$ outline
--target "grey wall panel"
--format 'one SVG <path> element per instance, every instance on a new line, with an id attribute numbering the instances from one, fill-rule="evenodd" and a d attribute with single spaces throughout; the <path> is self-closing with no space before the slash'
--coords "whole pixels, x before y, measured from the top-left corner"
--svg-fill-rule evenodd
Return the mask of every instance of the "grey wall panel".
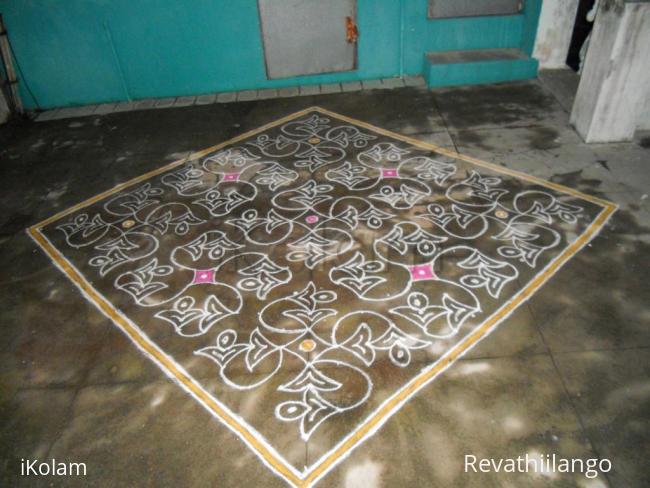
<path id="1" fill-rule="evenodd" d="M 281 78 L 294 76 L 351 70 L 355 68 L 356 56 L 356 43 L 347 43 L 346 32 L 346 17 L 356 18 L 356 0 L 258 0 L 264 46 L 267 74 L 269 78 Z"/>
<path id="2" fill-rule="evenodd" d="M 519 13 L 523 7 L 523 0 L 429 0 L 428 17 L 432 19 L 439 18 L 477 16 L 502 15 L 509 15 Z"/>

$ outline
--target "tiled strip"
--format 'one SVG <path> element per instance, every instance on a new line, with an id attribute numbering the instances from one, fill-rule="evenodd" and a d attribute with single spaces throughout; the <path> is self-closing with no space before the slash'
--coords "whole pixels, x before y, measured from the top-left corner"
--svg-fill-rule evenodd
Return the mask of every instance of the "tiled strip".
<path id="1" fill-rule="evenodd" d="M 390 89 L 411 86 L 421 87 L 425 85 L 424 79 L 418 76 L 401 78 L 389 78 L 365 81 L 355 81 L 343 83 L 299 86 L 276 89 L 246 90 L 237 92 L 225 92 L 214 94 L 153 99 L 147 99 L 124 102 L 61 108 L 46 111 L 39 114 L 35 120 L 39 122 L 58 119 L 73 118 L 95 115 L 104 115 L 119 112 L 180 107 L 218 103 L 229 103 L 239 101 L 246 101 L 314 95 L 377 89 Z"/>

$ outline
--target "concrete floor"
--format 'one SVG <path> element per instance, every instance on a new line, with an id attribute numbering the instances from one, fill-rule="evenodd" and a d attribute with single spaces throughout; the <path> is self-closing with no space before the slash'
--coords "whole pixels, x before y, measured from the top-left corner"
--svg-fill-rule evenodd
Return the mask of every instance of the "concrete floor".
<path id="1" fill-rule="evenodd" d="M 621 204 L 603 232 L 490 336 L 415 397 L 377 433 L 317 484 L 322 487 L 471 486 L 649 486 L 650 437 L 650 286 L 647 279 L 650 251 L 650 136 L 642 134 L 630 144 L 585 145 L 568 125 L 568 113 L 538 81 L 506 85 L 429 91 L 416 87 L 134 112 L 27 124 L 12 124 L 0 127 L 1 194 L 3 214 L 0 220 L 2 337 L 0 346 L 2 486 L 140 486 L 286 486 L 249 449 L 136 351 L 131 343 L 73 287 L 26 235 L 25 228 L 123 181 L 301 109 L 315 104 L 387 129 L 550 180 Z M 462 472 L 464 454 L 498 458 L 536 452 L 583 458 L 608 457 L 614 470 L 594 483 L 579 475 L 542 476 L 493 474 L 469 475 Z M 20 479 L 20 458 L 61 459 L 88 463 L 88 476 L 83 479 Z"/>

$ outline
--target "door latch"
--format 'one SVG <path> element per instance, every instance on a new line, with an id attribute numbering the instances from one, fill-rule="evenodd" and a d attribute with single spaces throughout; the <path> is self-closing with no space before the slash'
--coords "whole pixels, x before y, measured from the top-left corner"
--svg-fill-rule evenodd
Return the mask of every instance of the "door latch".
<path id="1" fill-rule="evenodd" d="M 346 19 L 346 37 L 348 43 L 356 43 L 358 39 L 359 34 L 357 26 L 353 18 L 349 16 Z"/>

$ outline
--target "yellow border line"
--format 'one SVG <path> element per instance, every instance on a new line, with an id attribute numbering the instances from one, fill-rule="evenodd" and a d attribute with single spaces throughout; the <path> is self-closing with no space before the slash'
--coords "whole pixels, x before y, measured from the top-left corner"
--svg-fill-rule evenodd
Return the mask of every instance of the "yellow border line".
<path id="1" fill-rule="evenodd" d="M 56 214 L 29 228 L 32 229 L 39 229 L 55 221 L 80 209 L 90 205 L 126 188 L 135 184 L 149 179 L 161 173 L 165 172 L 178 166 L 185 162 L 196 159 L 221 148 L 252 136 L 281 124 L 292 120 L 315 110 L 312 109 L 305 109 L 239 135 L 231 139 L 221 143 L 191 154 L 184 158 L 175 161 L 127 181 L 119 184 L 113 188 L 105 191 Z"/>
<path id="2" fill-rule="evenodd" d="M 510 169 L 453 151 L 403 135 L 395 133 L 349 117 L 318 107 L 313 107 L 312 110 L 328 115 L 371 130 L 374 132 L 409 143 L 415 146 L 430 150 L 472 163 L 478 166 L 482 166 L 497 172 L 514 176 L 518 178 L 572 195 L 604 207 L 616 205 L 611 202 L 581 192 L 572 188 L 559 184 L 518 171 Z"/>
<path id="3" fill-rule="evenodd" d="M 600 213 L 598 217 L 582 235 L 568 247 L 549 267 L 503 307 L 494 314 L 476 330 L 444 355 L 436 364 L 434 368 L 423 373 L 411 380 L 404 389 L 384 403 L 379 411 L 364 421 L 357 429 L 353 435 L 334 451 L 319 465 L 311 471 L 305 481 L 307 486 L 317 478 L 323 475 L 330 466 L 334 464 L 377 426 L 394 408 L 414 394 L 438 374 L 449 366 L 485 336 L 493 326 L 497 324 L 514 310 L 547 281 L 554 272 L 558 269 L 589 241 L 616 209 L 609 207 Z"/>
<path id="4" fill-rule="evenodd" d="M 158 361 L 161 366 L 233 430 L 239 433 L 250 446 L 275 470 L 298 488 L 306 488 L 319 478 L 385 420 L 399 404 L 405 401 L 483 338 L 489 331 L 536 291 L 568 260 L 588 242 L 604 224 L 617 208 L 615 204 L 564 186 L 480 160 L 374 126 L 370 124 L 317 107 L 310 107 L 254 129 L 229 140 L 203 150 L 132 179 L 69 208 L 29 228 L 28 232 L 46 253 L 104 314 L 116 323 L 139 347 Z M 42 228 L 72 213 L 133 185 L 207 154 L 302 116 L 312 112 L 318 112 L 410 144 L 455 158 L 574 196 L 605 208 L 577 240 L 570 245 L 523 289 L 483 323 L 480 327 L 449 351 L 429 370 L 417 376 L 369 417 L 340 445 L 302 479 L 294 474 L 285 460 L 271 452 L 243 425 L 201 388 L 165 354 L 98 292 L 92 286 L 41 233 Z"/>
<path id="5" fill-rule="evenodd" d="M 75 269 L 71 266 L 63 256 L 42 234 L 39 230 L 32 227 L 28 230 L 31 236 L 62 269 L 68 276 L 104 314 L 120 326 L 125 333 L 144 351 L 156 359 L 159 363 L 163 367 L 187 388 L 192 394 L 198 398 L 228 425 L 242 435 L 246 441 L 266 459 L 272 467 L 296 485 L 300 484 L 301 480 L 294 475 L 287 467 L 284 460 L 278 458 L 256 439 L 254 435 L 232 416 L 215 402 L 214 398 L 201 388 L 197 386 L 189 375 L 178 368 L 174 361 L 164 354 L 140 331 L 132 326 L 130 322 L 107 300 Z"/>

